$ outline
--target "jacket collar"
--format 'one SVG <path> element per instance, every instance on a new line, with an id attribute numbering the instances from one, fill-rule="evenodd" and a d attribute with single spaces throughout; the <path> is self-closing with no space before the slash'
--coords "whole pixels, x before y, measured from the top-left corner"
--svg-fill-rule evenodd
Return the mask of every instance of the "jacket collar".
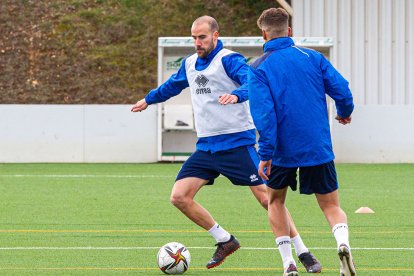
<path id="1" fill-rule="evenodd" d="M 265 43 L 263 47 L 265 52 L 273 51 L 282 49 L 293 46 L 294 44 L 293 40 L 289 37 L 280 37 L 271 40 Z"/>

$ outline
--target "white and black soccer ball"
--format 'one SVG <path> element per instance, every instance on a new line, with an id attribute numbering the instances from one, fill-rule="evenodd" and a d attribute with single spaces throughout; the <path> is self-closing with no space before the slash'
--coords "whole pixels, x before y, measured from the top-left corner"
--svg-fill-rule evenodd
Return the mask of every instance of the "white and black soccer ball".
<path id="1" fill-rule="evenodd" d="M 183 274 L 189 267 L 191 259 L 190 253 L 188 249 L 182 244 L 177 242 L 170 242 L 161 247 L 159 251 L 157 256 L 158 266 L 165 274 Z"/>

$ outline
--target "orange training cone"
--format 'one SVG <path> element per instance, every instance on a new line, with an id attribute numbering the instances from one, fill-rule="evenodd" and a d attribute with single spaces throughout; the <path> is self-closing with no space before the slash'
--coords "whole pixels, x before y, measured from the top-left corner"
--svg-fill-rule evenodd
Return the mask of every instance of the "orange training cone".
<path id="1" fill-rule="evenodd" d="M 368 207 L 361 207 L 354 212 L 356 213 L 363 214 L 367 214 L 376 213 L 373 210 Z"/>

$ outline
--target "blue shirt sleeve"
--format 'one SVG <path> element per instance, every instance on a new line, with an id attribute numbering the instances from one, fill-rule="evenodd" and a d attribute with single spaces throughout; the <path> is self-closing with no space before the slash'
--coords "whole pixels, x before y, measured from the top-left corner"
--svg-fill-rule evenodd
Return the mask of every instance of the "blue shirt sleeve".
<path id="1" fill-rule="evenodd" d="M 247 78 L 249 66 L 246 62 L 245 57 L 238 53 L 232 53 L 222 58 L 222 63 L 225 70 L 228 76 L 240 86 L 235 90 L 230 93 L 238 97 L 238 102 L 240 103 L 248 100 L 248 89 Z"/>
<path id="2" fill-rule="evenodd" d="M 335 102 L 337 113 L 340 117 L 345 118 L 349 117 L 353 111 L 354 107 L 352 94 L 349 88 L 349 84 L 347 80 L 340 74 L 324 56 L 322 56 L 321 63 L 321 67 L 324 81 L 325 91 Z"/>
<path id="3" fill-rule="evenodd" d="M 264 161 L 271 160 L 276 147 L 277 127 L 277 117 L 269 85 L 265 75 L 265 72 L 259 69 L 250 68 L 248 75 L 248 94 L 251 114 L 255 125 L 260 135 L 258 141 L 259 149 L 258 151 L 260 159 Z"/>
<path id="4" fill-rule="evenodd" d="M 170 98 L 179 94 L 181 91 L 189 86 L 186 74 L 185 63 L 186 59 L 183 59 L 180 67 L 177 73 L 173 74 L 168 80 L 157 88 L 150 91 L 145 97 L 146 103 L 150 105 L 157 103 L 164 102 Z"/>

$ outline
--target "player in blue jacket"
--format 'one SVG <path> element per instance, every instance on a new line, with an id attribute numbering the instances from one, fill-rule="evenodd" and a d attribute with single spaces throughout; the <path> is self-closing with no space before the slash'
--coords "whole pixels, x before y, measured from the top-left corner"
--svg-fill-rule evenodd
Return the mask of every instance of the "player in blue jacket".
<path id="1" fill-rule="evenodd" d="M 257 21 L 259 27 L 266 42 L 264 46 L 264 54 L 253 63 L 249 75 L 248 86 L 251 114 L 260 136 L 258 152 L 260 159 L 258 174 L 267 181 L 269 196 L 268 216 L 283 262 L 286 275 L 298 275 L 290 247 L 289 226 L 285 209 L 285 200 L 288 187 L 297 190 L 297 172 L 299 168 L 300 194 L 315 194 L 319 205 L 328 221 L 337 242 L 340 261 L 340 275 L 356 275 L 350 250 L 348 234 L 347 216 L 339 206 L 338 187 L 328 117 L 326 95 L 328 95 L 335 101 L 339 123 L 346 124 L 351 123 L 351 114 L 354 108 L 352 95 L 348 87 L 348 83 L 325 58 L 321 53 L 310 49 L 296 47 L 290 36 L 291 30 L 288 24 L 289 16 L 285 10 L 272 8 L 264 11 Z"/>
<path id="2" fill-rule="evenodd" d="M 144 99 L 138 101 L 132 108 L 133 113 L 145 110 L 148 105 L 163 102 L 174 96 L 178 95 L 183 89 L 190 87 L 191 98 L 194 112 L 195 123 L 198 139 L 195 151 L 183 165 L 177 176 L 171 195 L 171 202 L 192 221 L 209 232 L 217 241 L 217 248 L 212 258 L 207 264 L 207 269 L 220 265 L 226 257 L 236 251 L 240 246 L 236 238 L 220 226 L 213 218 L 209 212 L 194 200 L 194 196 L 204 185 L 213 184 L 215 179 L 221 174 L 226 177 L 235 185 L 249 186 L 257 200 L 267 209 L 268 199 L 265 185 L 262 179 L 257 176 L 258 156 L 254 146 L 256 142 L 256 131 L 249 110 L 247 86 L 247 80 L 248 66 L 243 56 L 224 48 L 222 43 L 218 38 L 218 25 L 214 17 L 204 16 L 195 20 L 192 26 L 191 32 L 194 42 L 196 53 L 184 59 L 177 73 L 173 75 L 159 87 L 149 92 Z M 288 213 L 290 223 L 291 235 L 293 240 L 296 253 L 313 272 L 320 272 L 321 266 L 305 246 Z"/>

